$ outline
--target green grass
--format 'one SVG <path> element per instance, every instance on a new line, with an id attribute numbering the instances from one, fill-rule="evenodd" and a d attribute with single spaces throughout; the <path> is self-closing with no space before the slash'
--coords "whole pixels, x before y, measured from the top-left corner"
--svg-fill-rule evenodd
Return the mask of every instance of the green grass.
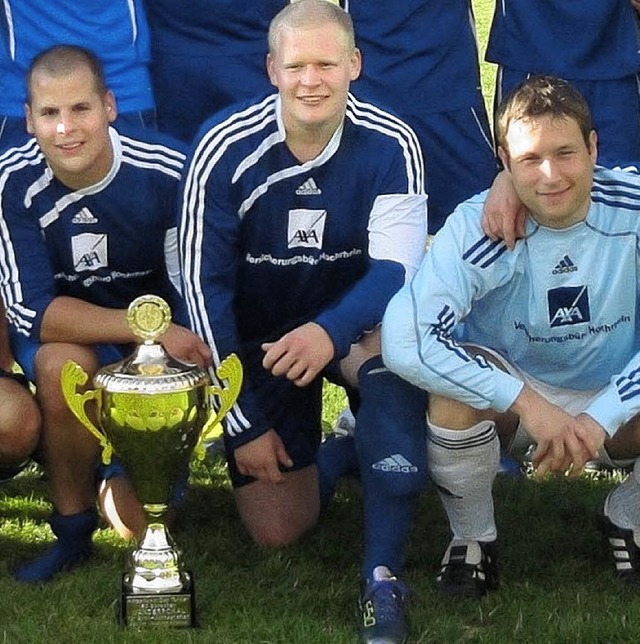
<path id="1" fill-rule="evenodd" d="M 48 510 L 46 483 L 33 471 L 0 488 L 0 642 L 85 642 L 89 643 L 148 642 L 150 637 L 163 642 L 214 642 L 224 644 L 353 643 L 361 543 L 361 514 L 358 485 L 345 481 L 321 526 L 299 544 L 279 551 L 265 551 L 250 542 L 239 523 L 223 466 L 218 463 L 194 468 L 191 488 L 174 534 L 185 553 L 186 564 L 195 571 L 201 629 L 156 633 L 119 630 L 114 621 L 120 571 L 124 568 L 129 547 L 104 528 L 95 535 L 96 556 L 86 565 L 41 587 L 22 586 L 11 579 L 10 570 L 20 560 L 41 551 L 52 538 L 45 521 Z M 406 579 L 413 591 L 411 610 L 413 642 L 634 642 L 640 638 L 640 605 L 636 593 L 618 583 L 593 519 L 616 479 L 603 476 L 578 480 L 550 479 L 540 483 L 527 479 L 499 479 L 496 486 L 496 508 L 502 546 L 502 589 L 481 601 L 455 601 L 440 595 L 433 584 L 440 558 L 448 540 L 447 524 L 433 489 L 422 497 L 409 548 Z"/>

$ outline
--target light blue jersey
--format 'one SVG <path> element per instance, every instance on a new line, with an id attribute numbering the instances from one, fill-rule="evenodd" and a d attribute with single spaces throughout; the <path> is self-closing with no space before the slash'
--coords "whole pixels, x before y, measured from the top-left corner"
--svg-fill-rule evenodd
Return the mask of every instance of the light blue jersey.
<path id="1" fill-rule="evenodd" d="M 388 366 L 414 384 L 479 409 L 508 410 L 523 386 L 519 380 L 468 354 L 457 341 L 462 340 L 493 349 L 524 372 L 545 383 L 574 390 L 602 389 L 600 396 L 585 410 L 610 433 L 640 411 L 640 336 L 638 332 L 638 308 L 640 300 L 640 180 L 637 175 L 597 168 L 594 177 L 591 206 L 585 221 L 563 230 L 545 228 L 529 220 L 526 239 L 520 240 L 511 253 L 502 242 L 490 240 L 481 229 L 480 222 L 485 193 L 461 204 L 435 239 L 416 277 L 395 296 L 386 312 L 383 327 L 383 353 Z"/>

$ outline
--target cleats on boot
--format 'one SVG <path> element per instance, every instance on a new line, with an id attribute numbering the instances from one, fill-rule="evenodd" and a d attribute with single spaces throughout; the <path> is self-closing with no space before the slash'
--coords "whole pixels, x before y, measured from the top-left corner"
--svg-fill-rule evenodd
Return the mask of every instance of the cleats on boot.
<path id="1" fill-rule="evenodd" d="M 438 587 L 444 592 L 451 595 L 474 598 L 479 598 L 498 588 L 499 584 L 497 562 L 497 551 L 496 542 L 481 542 L 473 540 L 459 540 L 453 539 L 450 544 L 443 558 L 440 573 L 437 578 Z"/>
<path id="2" fill-rule="evenodd" d="M 373 579 L 364 583 L 359 604 L 359 612 L 360 622 L 359 635 L 361 644 L 401 644 L 407 640 L 407 630 L 405 613 L 408 596 L 408 590 L 405 584 L 401 582 L 384 566 L 379 566 L 374 571 Z"/>
<path id="3" fill-rule="evenodd" d="M 599 528 L 606 540 L 613 559 L 618 577 L 624 582 L 634 586 L 640 586 L 640 528 L 630 529 L 621 528 L 614 524 L 604 513 L 599 520 Z"/>

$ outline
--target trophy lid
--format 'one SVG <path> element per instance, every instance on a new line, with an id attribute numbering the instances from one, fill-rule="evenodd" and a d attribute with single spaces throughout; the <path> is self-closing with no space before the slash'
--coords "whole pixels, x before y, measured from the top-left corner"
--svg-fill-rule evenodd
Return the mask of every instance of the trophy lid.
<path id="1" fill-rule="evenodd" d="M 197 365 L 189 364 L 172 357 L 156 339 L 167 330 L 171 322 L 171 312 L 167 303 L 160 297 L 153 295 L 145 295 L 135 299 L 128 308 L 127 319 L 129 327 L 135 335 L 143 340 L 129 357 L 114 364 L 103 367 L 96 374 L 93 380 L 95 385 L 111 392 L 163 393 L 190 390 L 200 386 L 209 384 L 210 380 L 206 371 Z"/>

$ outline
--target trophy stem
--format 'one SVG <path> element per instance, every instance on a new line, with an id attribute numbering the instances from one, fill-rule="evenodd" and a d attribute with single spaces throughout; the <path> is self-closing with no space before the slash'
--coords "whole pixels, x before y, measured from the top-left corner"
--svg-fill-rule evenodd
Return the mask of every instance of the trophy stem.
<path id="1" fill-rule="evenodd" d="M 144 536 L 139 546 L 131 555 L 131 566 L 124 578 L 125 587 L 134 593 L 163 593 L 180 592 L 189 586 L 189 576 L 183 569 L 181 561 L 181 552 L 176 546 L 162 518 L 168 507 L 164 504 L 145 504 L 144 508 L 148 521 Z"/>

